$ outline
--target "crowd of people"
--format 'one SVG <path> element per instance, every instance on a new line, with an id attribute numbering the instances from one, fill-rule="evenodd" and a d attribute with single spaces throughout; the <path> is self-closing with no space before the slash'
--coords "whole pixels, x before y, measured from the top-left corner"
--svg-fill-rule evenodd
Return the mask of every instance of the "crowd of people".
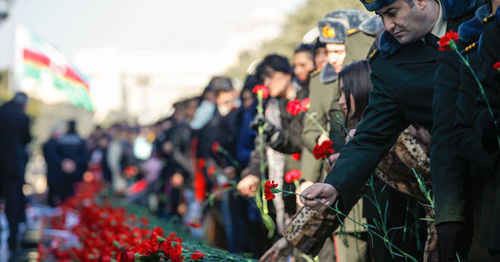
<path id="1" fill-rule="evenodd" d="M 367 10 L 376 12 L 375 17 L 356 9 L 333 10 L 318 22 L 318 37 L 311 43 L 297 43 L 292 62 L 280 54 L 270 54 L 262 58 L 252 74 L 248 75 L 241 90 L 235 89 L 230 79 L 223 76 L 213 77 L 200 96 L 185 99 L 174 104 L 172 115 L 149 126 L 132 126 L 123 121 L 105 129 L 98 127 L 86 140 L 77 135 L 75 121 L 67 122 L 66 132 L 61 126 L 54 127 L 50 138 L 42 148 L 47 165 L 48 205 L 56 206 L 74 193 L 72 185 L 82 180 L 97 179 L 105 181 L 114 194 L 147 207 L 159 217 L 189 227 L 192 235 L 235 253 L 249 253 L 264 261 L 292 258 L 296 261 L 306 261 L 305 254 L 323 261 L 493 261 L 500 256 L 500 199 L 498 168 L 499 132 L 496 115 L 500 109 L 499 80 L 499 1 L 374 0 L 362 2 Z M 6 213 L 10 223 L 22 217 L 22 206 L 11 204 L 25 201 L 20 190 L 26 159 L 24 148 L 29 141 L 29 121 L 22 110 L 27 101 L 27 97 L 19 92 L 12 101 L 0 107 L 0 166 L 2 195 L 6 200 Z M 302 194 L 275 194 L 266 205 L 259 199 L 263 183 L 269 180 L 279 189 Z M 325 145 L 327 154 L 319 157 L 317 151 Z M 16 223 L 10 224 L 11 236 L 16 233 Z M 255 91 L 263 85 L 269 93 Z M 271 217 L 275 230 L 266 219 L 267 214 Z"/>

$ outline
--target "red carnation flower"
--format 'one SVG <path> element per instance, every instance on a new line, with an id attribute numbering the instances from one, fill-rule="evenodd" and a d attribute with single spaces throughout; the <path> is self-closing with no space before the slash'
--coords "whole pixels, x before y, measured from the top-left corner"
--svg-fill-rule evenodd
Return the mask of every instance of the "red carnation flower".
<path id="1" fill-rule="evenodd" d="M 212 147 L 212 151 L 215 155 L 217 153 L 220 147 L 220 143 L 219 142 L 215 142 L 216 143 L 213 143 Z"/>
<path id="2" fill-rule="evenodd" d="M 196 228 L 201 228 L 201 224 L 192 222 L 191 222 L 187 225 L 190 227 L 195 228 L 198 229 Z"/>
<path id="3" fill-rule="evenodd" d="M 296 153 L 292 154 L 291 158 L 292 156 L 292 160 L 293 159 L 297 161 L 300 161 L 301 157 L 301 153 Z"/>
<path id="4" fill-rule="evenodd" d="M 210 166 L 212 167 L 208 168 L 207 173 L 209 176 L 213 176 L 216 170 L 216 167 L 214 166 Z"/>
<path id="5" fill-rule="evenodd" d="M 496 62 L 493 66 L 493 68 L 498 70 L 500 73 L 500 61 Z"/>
<path id="6" fill-rule="evenodd" d="M 148 226 L 149 225 L 149 221 L 146 217 L 142 217 L 141 216 L 140 221 L 143 225 Z"/>
<path id="7" fill-rule="evenodd" d="M 193 260 L 197 260 L 202 258 L 206 256 L 202 253 L 198 251 L 196 251 L 191 255 L 191 259 Z"/>
<path id="8" fill-rule="evenodd" d="M 310 99 L 308 98 L 304 98 L 306 99 L 303 99 L 301 103 L 302 109 L 302 111 L 306 112 L 306 110 L 307 112 L 310 106 Z"/>
<path id="9" fill-rule="evenodd" d="M 334 149 L 332 148 L 333 144 L 333 142 L 329 139 L 324 141 L 319 145 L 318 143 L 315 147 L 314 146 L 313 153 L 314 157 L 317 159 L 323 159 L 327 157 L 329 155 L 334 154 Z"/>
<path id="10" fill-rule="evenodd" d="M 275 198 L 275 196 L 272 191 L 272 189 L 277 187 L 278 185 L 279 184 L 275 184 L 274 181 L 270 181 L 268 180 L 265 184 L 264 192 L 265 194 L 265 199 L 267 200 L 271 200 Z"/>
<path id="11" fill-rule="evenodd" d="M 262 98 L 268 98 L 269 94 L 269 90 L 266 86 L 262 85 L 257 85 L 253 88 L 252 92 L 258 94 L 258 95 L 261 94 L 262 96 Z"/>
<path id="12" fill-rule="evenodd" d="M 438 50 L 443 51 L 450 51 L 456 49 L 456 47 L 455 42 L 458 41 L 459 37 L 458 33 L 454 32 L 451 30 L 445 34 L 439 41 L 439 46 Z"/>
<path id="13" fill-rule="evenodd" d="M 290 100 L 287 105 L 286 109 L 290 114 L 295 115 L 296 115 L 301 112 L 302 109 L 301 102 L 297 99 L 293 100 Z"/>
<path id="14" fill-rule="evenodd" d="M 198 161 L 198 168 L 201 169 L 205 168 L 206 162 L 207 161 L 203 158 L 200 158 Z"/>
<path id="15" fill-rule="evenodd" d="M 117 262 L 134 262 L 135 258 L 135 253 L 129 250 L 125 249 L 123 249 L 119 254 L 117 260 Z"/>
<path id="16" fill-rule="evenodd" d="M 285 174 L 285 180 L 287 183 L 291 183 L 295 180 L 299 180 L 302 176 L 302 174 L 299 170 L 295 169 L 293 170 L 291 170 Z"/>

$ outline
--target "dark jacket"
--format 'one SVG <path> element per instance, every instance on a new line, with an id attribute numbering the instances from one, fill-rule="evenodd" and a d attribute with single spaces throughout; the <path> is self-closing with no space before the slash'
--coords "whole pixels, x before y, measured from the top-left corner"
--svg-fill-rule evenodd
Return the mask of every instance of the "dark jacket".
<path id="1" fill-rule="evenodd" d="M 269 140 L 265 145 L 270 147 L 275 150 L 282 153 L 287 154 L 300 153 L 302 150 L 302 142 L 301 138 L 302 130 L 303 115 L 300 114 L 296 116 L 291 115 L 286 109 L 289 100 L 285 98 L 278 98 L 280 114 L 281 124 L 282 126 L 276 134 L 274 139 Z M 252 152 L 249 166 L 250 170 L 249 173 L 261 177 L 265 174 L 261 174 L 260 169 L 260 162 L 261 160 L 257 151 L 258 146 L 256 143 L 254 152 Z"/>
<path id="2" fill-rule="evenodd" d="M 43 146 L 43 153 L 47 167 L 46 175 L 47 177 L 47 183 L 50 188 L 59 182 L 58 178 L 60 173 L 60 168 L 62 159 L 58 156 L 57 151 L 57 140 L 51 137 Z"/>
<path id="3" fill-rule="evenodd" d="M 433 124 L 432 106 L 434 83 L 434 76 L 438 63 L 437 58 L 439 54 L 437 47 L 422 41 L 401 45 L 389 33 L 385 32 L 381 35 L 378 51 L 371 56 L 371 79 L 374 86 L 370 96 L 370 102 L 366 109 L 363 120 L 359 123 L 356 134 L 352 140 L 343 149 L 333 169 L 324 182 L 331 184 L 339 191 L 344 207 L 348 209 L 354 205 L 355 196 L 365 184 L 369 176 L 383 157 L 394 144 L 400 133 L 410 124 L 417 124 L 425 127 L 430 130 Z M 434 195 L 436 206 L 436 222 L 453 221 L 460 221 L 463 217 L 463 210 L 462 187 L 453 185 L 440 184 L 435 187 Z M 464 18 L 448 20 L 447 30 L 456 30 Z M 437 176 L 436 182 L 440 183 L 452 178 L 449 174 L 443 175 L 438 172 L 433 174 Z M 447 168 L 446 159 L 434 154 L 434 164 L 443 163 Z"/>
<path id="4" fill-rule="evenodd" d="M 240 117 L 236 119 L 235 124 L 239 126 L 239 130 L 236 145 L 236 160 L 241 164 L 241 168 L 244 168 L 248 166 L 250 160 L 250 156 L 255 147 L 254 141 L 257 134 L 257 132 L 250 128 L 250 124 L 255 117 L 257 113 L 255 105 L 248 110 L 240 109 Z"/>
<path id="5" fill-rule="evenodd" d="M 21 105 L 11 100 L 0 107 L 0 179 L 4 181 L 17 181 L 21 183 L 24 181 L 24 175 L 21 171 L 24 164 L 23 159 L 23 155 L 25 155 L 25 147 L 30 142 L 31 138 L 29 127 L 30 122 Z"/>
<path id="6" fill-rule="evenodd" d="M 76 132 L 70 132 L 60 137 L 57 141 L 57 145 L 56 147 L 57 153 L 61 160 L 66 159 L 70 159 L 75 162 L 76 166 L 76 170 L 71 174 L 65 174 L 67 175 L 71 175 L 73 181 L 78 181 L 82 179 L 87 166 L 86 159 L 87 161 L 87 153 L 86 144 L 85 140 L 80 137 Z"/>

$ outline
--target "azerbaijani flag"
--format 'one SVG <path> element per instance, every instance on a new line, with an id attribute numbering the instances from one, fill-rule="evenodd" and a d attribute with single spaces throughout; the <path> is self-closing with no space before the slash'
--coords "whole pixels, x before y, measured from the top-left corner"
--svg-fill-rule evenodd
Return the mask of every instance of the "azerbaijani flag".
<path id="1" fill-rule="evenodd" d="M 88 83 L 85 78 L 68 60 L 60 51 L 23 26 L 18 26 L 16 33 L 16 80 L 21 91 L 25 91 L 29 95 L 48 103 L 52 103 L 61 102 L 65 100 L 76 106 L 81 106 L 89 111 L 93 111 L 94 107 L 90 98 L 89 87 Z"/>

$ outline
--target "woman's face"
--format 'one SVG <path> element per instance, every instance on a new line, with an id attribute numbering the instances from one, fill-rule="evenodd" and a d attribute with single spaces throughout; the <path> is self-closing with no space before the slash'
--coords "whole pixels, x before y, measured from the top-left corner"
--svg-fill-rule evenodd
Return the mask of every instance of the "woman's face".
<path id="1" fill-rule="evenodd" d="M 306 80 L 310 72 L 314 71 L 314 64 L 310 53 L 306 52 L 299 52 L 294 55 L 294 72 L 297 78 L 302 81 Z"/>
<path id="2" fill-rule="evenodd" d="M 291 80 L 291 76 L 288 74 L 282 72 L 276 71 L 272 71 L 272 72 L 264 77 L 264 85 L 268 87 L 270 92 L 270 96 L 273 97 L 280 97 L 285 95 L 286 94 L 286 90 Z"/>
<path id="3" fill-rule="evenodd" d="M 315 54 L 314 61 L 318 69 L 323 69 L 328 61 L 328 54 L 326 48 L 327 47 L 319 47 L 321 48 L 317 48 Z"/>
<path id="4" fill-rule="evenodd" d="M 344 89 L 343 82 L 341 78 L 340 81 L 340 87 L 341 95 L 339 99 L 339 106 L 340 108 L 344 113 L 346 116 L 348 111 L 346 99 Z M 355 113 L 355 103 L 354 98 L 352 94 L 350 94 L 350 109 L 349 116 L 346 117 L 352 117 Z"/>

